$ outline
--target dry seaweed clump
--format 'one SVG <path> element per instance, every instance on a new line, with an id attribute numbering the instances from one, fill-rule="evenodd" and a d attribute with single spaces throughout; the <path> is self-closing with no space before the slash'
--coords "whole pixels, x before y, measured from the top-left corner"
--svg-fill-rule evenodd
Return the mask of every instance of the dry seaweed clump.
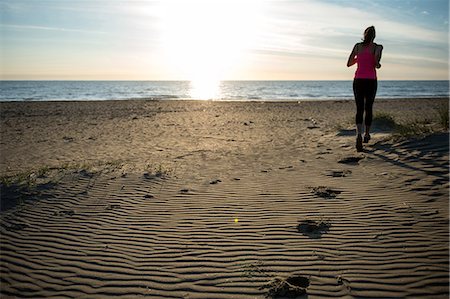
<path id="1" fill-rule="evenodd" d="M 268 289 L 266 294 L 266 298 L 295 298 L 306 295 L 306 290 L 310 284 L 309 278 L 299 275 L 294 275 L 284 279 L 285 278 L 276 277 L 267 284 L 261 287 L 261 289 Z"/>

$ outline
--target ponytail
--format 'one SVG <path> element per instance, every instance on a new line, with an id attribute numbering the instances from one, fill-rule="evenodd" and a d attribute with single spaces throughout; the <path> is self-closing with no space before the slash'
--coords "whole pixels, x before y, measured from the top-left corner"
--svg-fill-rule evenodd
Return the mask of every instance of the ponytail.
<path id="1" fill-rule="evenodd" d="M 364 32 L 364 35 L 363 44 L 366 45 L 372 42 L 375 38 L 375 27 L 373 26 L 369 26 L 371 27 L 366 28 Z"/>

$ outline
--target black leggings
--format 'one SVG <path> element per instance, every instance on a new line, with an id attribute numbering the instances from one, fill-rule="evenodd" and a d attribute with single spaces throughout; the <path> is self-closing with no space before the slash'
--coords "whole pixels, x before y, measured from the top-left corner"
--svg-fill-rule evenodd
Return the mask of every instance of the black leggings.
<path id="1" fill-rule="evenodd" d="M 363 124 L 363 115 L 365 110 L 365 125 L 370 126 L 372 122 L 372 109 L 376 94 L 377 88 L 377 79 L 354 79 L 353 84 L 353 88 L 356 105 L 357 110 L 356 115 L 356 124 Z"/>

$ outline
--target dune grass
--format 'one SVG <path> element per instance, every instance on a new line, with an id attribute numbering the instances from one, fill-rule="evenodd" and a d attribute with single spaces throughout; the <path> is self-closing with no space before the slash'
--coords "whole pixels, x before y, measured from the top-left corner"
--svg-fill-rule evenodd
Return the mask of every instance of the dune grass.
<path id="1" fill-rule="evenodd" d="M 389 130 L 394 129 L 398 126 L 398 124 L 393 115 L 383 111 L 379 112 L 376 112 L 373 117 L 372 124 L 373 127 L 376 127 Z"/>
<path id="2" fill-rule="evenodd" d="M 123 165 L 122 161 L 111 161 L 92 163 L 83 162 L 81 163 L 64 163 L 58 166 L 51 166 L 45 165 L 37 169 L 32 169 L 11 175 L 5 175 L 0 177 L 0 186 L 8 187 L 12 185 L 21 185 L 30 188 L 36 185 L 41 181 L 52 182 L 56 183 L 61 177 L 70 172 L 79 172 L 84 171 L 92 173 L 103 171 L 112 171 L 120 169 Z"/>
<path id="3" fill-rule="evenodd" d="M 169 175 L 174 173 L 175 171 L 174 169 L 166 165 L 164 165 L 160 163 L 159 164 L 147 163 L 145 166 L 144 170 L 148 177 L 150 174 L 156 177 L 164 177 L 169 176 Z"/>
<path id="4" fill-rule="evenodd" d="M 398 139 L 407 138 L 415 138 L 424 137 L 437 131 L 437 130 L 428 124 L 420 121 L 414 120 L 414 121 L 406 123 L 407 124 L 398 124 L 395 128 L 394 134 L 394 138 Z"/>
<path id="5" fill-rule="evenodd" d="M 411 138 L 421 138 L 431 134 L 444 131 L 448 131 L 449 127 L 449 111 L 448 104 L 440 106 L 435 109 L 436 113 L 427 118 L 423 118 L 422 116 L 418 115 L 415 119 L 403 121 L 399 121 L 398 118 L 389 112 L 383 111 L 378 111 L 374 113 L 371 131 L 380 131 L 390 133 L 395 141 L 396 140 Z M 349 120 L 344 124 L 335 125 L 335 129 L 341 133 L 341 131 L 349 131 L 349 127 L 355 127 L 354 123 Z"/>
<path id="6" fill-rule="evenodd" d="M 394 139 L 419 138 L 441 131 L 443 129 L 448 130 L 448 108 L 444 107 L 441 107 L 436 110 L 436 115 L 433 115 L 431 119 L 421 119 L 417 118 L 406 122 L 400 122 L 391 114 L 383 111 L 376 113 L 373 118 L 373 126 L 391 131 Z"/>
<path id="7" fill-rule="evenodd" d="M 438 116 L 438 122 L 444 129 L 448 130 L 449 128 L 449 103 L 442 105 L 437 108 L 436 107 L 436 111 Z"/>

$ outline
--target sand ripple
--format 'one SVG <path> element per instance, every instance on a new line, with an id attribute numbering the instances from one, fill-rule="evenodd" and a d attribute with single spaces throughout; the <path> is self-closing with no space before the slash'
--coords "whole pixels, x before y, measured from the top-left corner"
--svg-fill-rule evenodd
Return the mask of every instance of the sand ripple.
<path id="1" fill-rule="evenodd" d="M 84 172 L 66 173 L 57 184 L 42 189 L 37 193 L 24 194 L 23 203 L 6 209 L 1 215 L 1 294 L 5 297 L 37 297 L 105 298 L 115 296 L 133 298 L 148 296 L 155 298 L 258 298 L 277 293 L 260 287 L 278 282 L 279 290 L 298 276 L 302 279 L 308 298 L 352 297 L 363 298 L 446 298 L 449 294 L 448 137 L 412 142 L 381 141 L 359 156 L 356 163 L 338 163 L 351 160 L 355 153 L 339 145 L 347 143 L 347 137 L 328 136 L 321 128 L 309 130 L 300 122 L 306 133 L 303 141 L 293 141 L 285 127 L 276 127 L 281 139 L 273 141 L 271 136 L 260 134 L 255 148 L 249 143 L 216 149 L 217 143 L 201 153 L 192 149 L 176 159 L 181 165 L 169 175 L 155 176 L 136 171 L 123 175 L 107 172 Z M 250 118 L 254 121 L 247 129 L 258 130 L 258 118 Z M 242 118 L 235 125 L 242 129 Z M 303 148 L 301 142 L 310 142 L 309 146 Z"/>

